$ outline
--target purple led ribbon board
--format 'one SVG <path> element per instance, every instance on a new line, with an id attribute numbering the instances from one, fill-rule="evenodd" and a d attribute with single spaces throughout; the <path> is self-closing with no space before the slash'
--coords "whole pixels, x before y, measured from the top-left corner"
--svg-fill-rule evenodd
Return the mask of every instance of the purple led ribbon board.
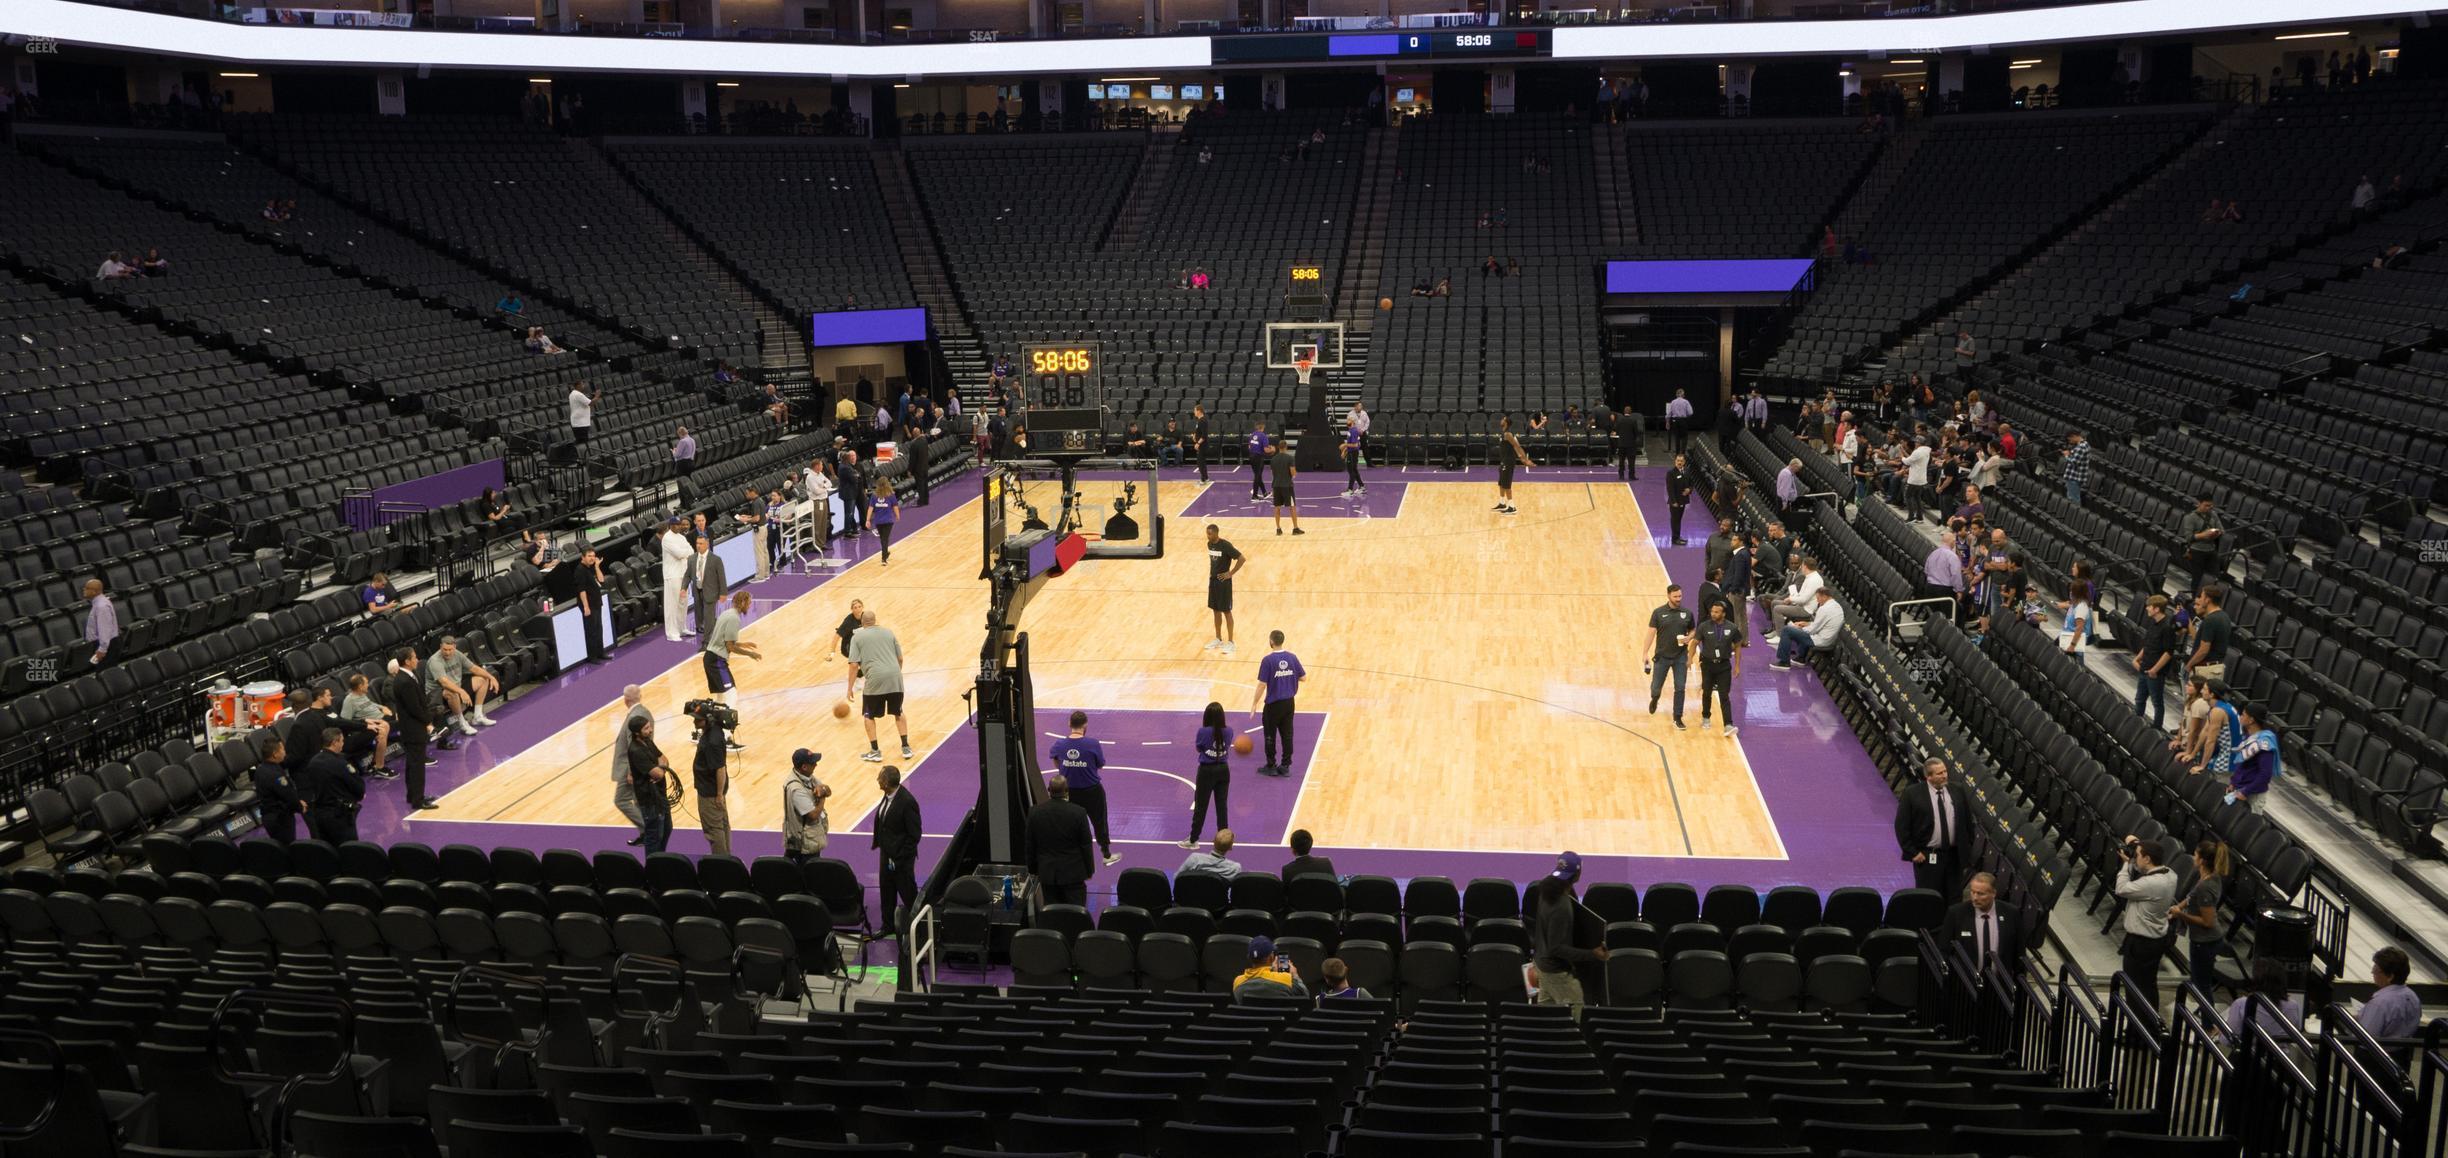
<path id="1" fill-rule="evenodd" d="M 1809 288 L 1814 262 L 1809 258 L 1768 259 L 1608 261 L 1605 270 L 1605 293 L 1613 294 L 1787 293 L 1799 288 Z"/>
<path id="2" fill-rule="evenodd" d="M 879 310 L 855 310 L 820 312 L 812 315 L 811 341 L 814 348 L 892 344 L 925 341 L 927 337 L 927 312 L 923 307 Z"/>

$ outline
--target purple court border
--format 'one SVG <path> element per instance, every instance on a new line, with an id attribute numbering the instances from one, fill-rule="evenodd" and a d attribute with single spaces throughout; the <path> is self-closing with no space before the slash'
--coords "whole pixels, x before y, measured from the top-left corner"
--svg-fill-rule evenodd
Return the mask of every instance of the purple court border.
<path id="1" fill-rule="evenodd" d="M 1742 858 L 1585 856 L 1585 880 L 1751 884 L 1867 885 L 1889 892 L 1910 886 L 1909 871 L 1891 850 L 1894 797 L 1814 675 L 1768 671 L 1772 648 L 1758 636 L 1764 618 L 1755 609 L 1736 702 L 1741 744 L 1785 847 L 1786 858 Z M 620 646 L 603 666 L 561 674 L 493 711 L 500 725 L 468 738 L 459 752 L 440 754 L 428 773 L 429 791 L 443 796 L 602 706 L 626 683 L 646 681 L 695 654 L 695 640 L 673 643 L 651 632 Z M 395 781 L 375 785 L 360 816 L 360 833 L 368 840 L 620 850 L 630 833 L 624 826 L 409 819 Z M 1091 902 L 1102 904 L 1122 867 L 1173 870 L 1185 854 L 1172 843 L 1187 833 L 1188 788 L 1162 777 L 1125 773 L 1109 781 L 1120 866 L 1098 871 Z M 1297 822 L 1298 790 L 1313 776 L 1332 775 L 1332 737 L 1319 764 L 1304 750 L 1295 777 L 1279 780 L 1255 776 L 1256 757 L 1237 762 L 1233 789 L 1241 863 L 1256 871 L 1280 868 L 1286 827 Z M 1318 849 L 1344 873 L 1530 879 L 1553 865 L 1554 853 L 1338 847 L 1321 831 Z M 975 744 L 965 730 L 945 736 L 906 772 L 929 829 L 921 854 L 931 863 L 975 797 Z M 1109 739 L 1109 758 L 1187 774 L 1187 738 L 1196 721 L 1192 713 L 1103 709 L 1092 714 L 1091 734 Z M 1371 467 L 1368 499 L 1347 505 L 1343 517 L 1394 517 L 1410 483 L 1494 482 L 1495 470 Z M 1698 583 L 1703 548 L 1672 546 L 1667 540 L 1662 465 L 1629 484 L 1670 576 L 1690 587 Z M 1271 517 L 1271 508 L 1248 504 L 1235 468 L 1210 468 L 1214 487 L 1187 506 L 1181 517 Z M 980 476 L 973 472 L 933 488 L 932 506 L 904 508 L 903 533 L 926 527 L 981 493 Z M 766 609 L 816 591 L 834 575 L 783 573 L 747 588 Z M 859 819 L 835 834 L 832 852 L 872 885 L 875 871 Z M 1612 467 L 1551 467 L 1522 475 L 1520 483 L 1567 482 L 1619 485 Z M 1170 738 L 1182 741 L 1169 764 L 1125 759 L 1111 745 Z M 780 852 L 778 832 L 735 830 L 734 853 L 744 858 Z M 1300 744 L 1312 744 L 1326 725 L 1323 713 L 1305 713 L 1296 730 Z M 872 538 L 837 543 L 834 550 L 856 562 L 875 550 Z M 867 764 L 851 761 L 821 771 L 828 780 L 873 774 Z M 673 851 L 702 853 L 702 838 L 686 826 L 674 834 Z M 1699 544 L 1709 529 L 1704 508 L 1693 509 L 1687 531 Z M 1062 709 L 1042 709 L 1039 733 L 1060 732 Z M 1167 467 L 1165 481 L 1196 483 L 1195 467 Z M 758 808 L 742 806 L 741 821 L 761 827 Z M 1211 495 L 1220 506 L 1211 516 L 1197 514 Z M 1424 801 L 1397 801 L 1403 807 L 1448 806 Z"/>

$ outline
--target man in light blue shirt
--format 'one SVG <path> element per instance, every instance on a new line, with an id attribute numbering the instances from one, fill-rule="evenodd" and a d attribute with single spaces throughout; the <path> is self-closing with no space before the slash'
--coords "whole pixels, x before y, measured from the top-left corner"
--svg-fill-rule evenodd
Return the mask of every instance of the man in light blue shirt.
<path id="1" fill-rule="evenodd" d="M 2411 1038 L 2421 1029 L 2421 1000 L 2407 984 L 2410 973 L 2410 963 L 2407 953 L 2393 946 L 2385 946 L 2373 953 L 2371 979 L 2376 991 L 2355 1011 L 2356 1020 L 2366 1032 L 2383 1041 Z"/>
<path id="2" fill-rule="evenodd" d="M 1666 406 L 1664 414 L 1672 452 L 1682 452 L 1685 429 L 1693 413 L 1693 408 L 1684 391 L 1679 389 Z"/>
<path id="3" fill-rule="evenodd" d="M 1176 875 L 1193 872 L 1205 872 L 1230 880 L 1241 871 L 1241 864 L 1227 856 L 1233 846 L 1234 836 L 1230 829 L 1220 829 L 1216 832 L 1212 852 L 1192 852 L 1183 862 Z"/>
<path id="4" fill-rule="evenodd" d="M 1960 599 L 1964 589 L 1963 563 L 1956 550 L 1956 535 L 1951 531 L 1941 533 L 1939 546 L 1932 550 L 1925 562 L 1923 598 Z"/>

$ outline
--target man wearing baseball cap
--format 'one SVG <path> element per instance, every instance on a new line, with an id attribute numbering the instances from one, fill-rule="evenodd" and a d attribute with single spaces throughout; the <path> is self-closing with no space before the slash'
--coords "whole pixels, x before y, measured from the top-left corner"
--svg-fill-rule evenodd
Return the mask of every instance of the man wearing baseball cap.
<path id="1" fill-rule="evenodd" d="M 1560 855 L 1552 871 L 1535 883 L 1530 900 L 1529 932 L 1537 984 L 1536 1003 L 1568 1006 L 1577 1020 L 1584 1002 L 1583 988 L 1573 969 L 1584 962 L 1604 962 L 1610 953 L 1603 945 L 1587 948 L 1576 945 L 1578 905 L 1573 889 L 1582 872 L 1582 862 L 1578 854 L 1567 850 Z"/>
<path id="2" fill-rule="evenodd" d="M 831 793 L 830 787 L 815 779 L 815 768 L 822 758 L 821 754 L 802 747 L 793 753 L 791 774 L 784 784 L 784 814 L 782 828 L 784 854 L 790 861 L 801 864 L 821 856 L 829 841 L 829 818 L 823 802 Z"/>
<path id="3" fill-rule="evenodd" d="M 1310 995 L 1299 975 L 1297 968 L 1286 958 L 1279 961 L 1275 944 L 1270 937 L 1261 935 L 1251 938 L 1248 959 L 1244 972 L 1233 983 L 1233 997 L 1236 1002 L 1269 997 L 1286 997 L 1305 998 Z"/>

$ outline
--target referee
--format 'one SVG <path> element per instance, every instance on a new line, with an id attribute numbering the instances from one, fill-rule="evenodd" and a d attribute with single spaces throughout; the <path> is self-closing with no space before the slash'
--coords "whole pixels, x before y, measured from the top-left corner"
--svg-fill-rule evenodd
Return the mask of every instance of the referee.
<path id="1" fill-rule="evenodd" d="M 1740 656 L 1744 640 L 1743 631 L 1726 617 L 1727 603 L 1721 600 L 1709 603 L 1706 619 L 1693 630 L 1689 640 L 1697 652 L 1701 677 L 1700 718 L 1704 731 L 1710 722 L 1712 692 L 1721 710 L 1725 736 L 1731 737 L 1737 734 L 1730 699 L 1732 683 L 1739 674 Z"/>
<path id="2" fill-rule="evenodd" d="M 1203 650 L 1221 650 L 1226 656 L 1234 652 L 1233 592 L 1232 581 L 1245 564 L 1245 558 L 1232 543 L 1222 538 L 1217 524 L 1209 523 L 1205 529 L 1208 559 L 1210 567 L 1207 602 L 1213 618 L 1215 636 Z"/>

